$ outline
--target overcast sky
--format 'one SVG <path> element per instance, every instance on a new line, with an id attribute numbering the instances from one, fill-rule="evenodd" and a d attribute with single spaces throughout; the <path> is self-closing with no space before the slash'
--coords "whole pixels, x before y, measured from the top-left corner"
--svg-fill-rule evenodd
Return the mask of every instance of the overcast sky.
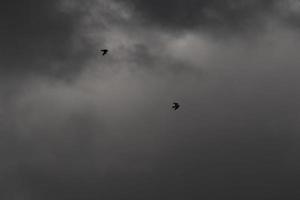
<path id="1" fill-rule="evenodd" d="M 25 0 L 4 0 L 0 7 L 0 196 L 1 200 L 119 200 L 123 199 L 138 200 L 226 199 L 241 200 L 296 199 L 300 194 L 298 186 L 300 182 L 300 71 L 300 0 L 184 0 Z M 181 106 L 177 111 L 170 110 L 173 101 L 179 102 Z M 105 48 L 109 49 L 107 56 L 102 56 L 99 50 Z"/>

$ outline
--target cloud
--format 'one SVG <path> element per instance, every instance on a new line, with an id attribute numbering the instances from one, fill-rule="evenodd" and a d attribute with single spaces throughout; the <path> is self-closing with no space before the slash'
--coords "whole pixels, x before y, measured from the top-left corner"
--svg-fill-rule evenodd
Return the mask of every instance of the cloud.
<path id="1" fill-rule="evenodd" d="M 256 36 L 267 29 L 270 23 L 271 22 L 282 23 L 291 27 L 299 27 L 299 0 L 272 0 L 268 1 L 250 0 L 244 0 L 240 1 L 234 0 L 215 1 L 203 0 L 199 1 L 189 0 L 183 2 L 179 0 L 171 1 L 162 1 L 132 0 L 124 2 L 118 0 L 116 1 L 122 3 L 133 11 L 135 17 L 144 24 L 156 27 L 162 30 L 172 33 L 181 33 L 187 31 L 199 31 L 213 37 L 223 38 L 245 36 Z"/>
<path id="2" fill-rule="evenodd" d="M 42 19 L 28 19 L 28 9 L 20 9 L 28 23 L 33 20 L 38 26 L 17 27 L 24 33 L 32 31 L 31 47 L 25 46 L 20 60 L 4 59 L 2 69 L 11 74 L 0 79 L 0 160 L 0 198 L 4 200 L 19 199 L 29 200 L 44 199 L 169 199 L 219 199 L 223 198 L 240 199 L 272 199 L 297 196 L 298 192 L 295 175 L 299 170 L 299 124 L 299 68 L 299 35 L 296 30 L 287 26 L 288 18 L 281 17 L 283 23 L 275 23 L 268 27 L 256 37 L 229 38 L 225 40 L 216 40 L 212 31 L 220 30 L 217 26 L 219 18 L 225 21 L 224 27 L 233 32 L 238 31 L 236 25 L 243 27 L 243 22 L 259 23 L 258 18 L 274 8 L 273 3 L 253 1 L 225 1 L 221 2 L 211 1 L 187 1 L 186 5 L 173 0 L 175 6 L 170 8 L 170 13 L 149 9 L 146 1 L 133 1 L 135 9 L 128 7 L 128 3 L 112 1 L 69 1 L 32 4 L 32 15 Z M 58 56 L 52 52 L 24 51 L 34 47 L 44 48 L 48 47 L 60 50 L 63 56 Z M 203 12 L 196 13 L 193 8 L 198 6 L 217 13 L 218 18 L 212 20 Z M 110 49 L 108 56 L 98 56 L 96 52 L 100 46 Z M 190 11 L 191 24 L 184 24 L 184 9 Z M 51 66 L 56 66 L 63 78 L 53 78 Z M 171 108 L 172 101 L 178 101 L 182 107 L 175 113 Z M 164 16 L 178 16 L 178 25 L 167 18 L 157 21 Z M 283 7 L 277 16 L 289 16 L 289 9 Z M 65 80 L 65 75 L 76 71 L 70 82 Z M 157 1 L 156 9 L 170 1 Z M 2 40 L 15 41 L 7 33 Z M 20 37 L 20 44 L 27 44 L 26 37 Z M 46 45 L 38 43 L 43 39 L 50 41 Z M 47 61 L 45 65 L 39 65 L 38 60 Z M 85 52 L 82 57 L 75 56 L 81 51 Z M 135 18 L 139 11 L 144 18 Z M 23 60 L 25 69 L 17 64 Z M 210 31 L 203 33 L 201 26 Z M 16 42 L 9 47 L 13 49 L 17 46 Z M 5 16 L 15 16 L 10 11 Z M 70 37 L 72 41 L 61 42 Z M 14 2 L 6 7 L 18 5 Z M 51 37 L 47 31 L 53 31 Z M 17 17 L 15 21 L 22 21 Z M 142 20 L 149 20 L 148 24 Z"/>
<path id="3" fill-rule="evenodd" d="M 0 49 L 1 53 L 0 57 L 1 61 L 1 69 L 2 74 L 13 73 L 12 75 L 32 73 L 42 73 L 58 75 L 61 73 L 71 73 L 78 68 L 78 64 L 88 56 L 89 48 L 76 48 L 80 46 L 75 46 L 75 41 L 79 44 L 80 37 L 76 36 L 78 26 L 80 25 L 81 15 L 79 12 L 68 13 L 63 10 L 61 1 L 56 0 L 52 1 L 38 1 L 34 0 L 24 1 L 13 1 L 3 1 L 1 8 L 0 20 L 1 26 L 0 39 L 1 45 Z"/>
<path id="4" fill-rule="evenodd" d="M 277 0 L 263 1 L 256 0 L 252 1 L 248 0 L 239 1 L 231 0 L 226 0 L 221 2 L 204 0 L 199 1 L 189 0 L 184 2 L 179 0 L 173 1 L 162 1 L 132 0 L 127 2 L 132 9 L 147 23 L 153 24 L 158 26 L 161 28 L 169 28 L 173 30 L 192 29 L 198 28 L 206 30 L 215 30 L 214 32 L 220 31 L 224 33 L 228 32 L 233 33 L 251 29 L 260 25 L 264 18 L 272 12 L 276 4 Z"/>

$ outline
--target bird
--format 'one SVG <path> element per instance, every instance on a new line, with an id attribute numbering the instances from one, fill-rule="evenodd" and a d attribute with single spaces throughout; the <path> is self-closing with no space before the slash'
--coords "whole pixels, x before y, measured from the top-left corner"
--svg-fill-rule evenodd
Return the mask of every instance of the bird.
<path id="1" fill-rule="evenodd" d="M 108 52 L 108 50 L 106 49 L 101 49 L 102 54 L 103 56 L 107 54 Z"/>
<path id="2" fill-rule="evenodd" d="M 181 106 L 176 102 L 174 102 L 172 107 L 175 111 L 176 110 Z"/>

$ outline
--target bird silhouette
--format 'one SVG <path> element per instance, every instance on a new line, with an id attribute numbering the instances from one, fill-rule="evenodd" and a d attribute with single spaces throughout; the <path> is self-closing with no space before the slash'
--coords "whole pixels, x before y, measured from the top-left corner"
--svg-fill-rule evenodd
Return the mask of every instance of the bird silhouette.
<path id="1" fill-rule="evenodd" d="M 101 49 L 102 54 L 103 56 L 107 54 L 108 52 L 108 50 L 106 49 Z"/>
<path id="2" fill-rule="evenodd" d="M 175 111 L 176 110 L 181 106 L 176 102 L 174 102 L 172 107 Z"/>

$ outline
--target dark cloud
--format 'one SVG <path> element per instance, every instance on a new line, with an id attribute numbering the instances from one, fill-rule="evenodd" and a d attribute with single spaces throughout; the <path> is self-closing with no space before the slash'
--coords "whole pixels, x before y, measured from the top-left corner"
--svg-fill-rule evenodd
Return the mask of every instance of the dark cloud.
<path id="1" fill-rule="evenodd" d="M 74 39 L 75 34 L 80 21 L 80 12 L 68 13 L 63 11 L 60 0 L 48 1 L 44 0 L 40 1 L 36 0 L 22 1 L 11 0 L 13 1 L 5 1 L 1 2 L 0 11 L 0 21 L 1 25 L 0 38 L 1 47 L 0 48 L 1 72 L 24 73 L 28 72 L 33 73 L 46 72 L 50 74 L 66 73 L 66 69 L 70 73 L 76 69 L 85 56 L 87 56 L 87 49 L 77 49 L 73 47 Z"/>
<path id="2" fill-rule="evenodd" d="M 75 1 L 63 1 L 67 7 L 61 7 L 61 1 L 10 1 L 1 8 L 1 26 L 7 27 L 1 31 L 1 70 L 12 75 L 27 73 L 51 74 L 56 72 L 66 74 L 85 68 L 70 82 L 37 75 L 19 79 L 14 76 L 0 77 L 0 200 L 58 200 L 107 199 L 111 200 L 128 199 L 136 200 L 171 199 L 250 199 L 296 199 L 299 195 L 299 117 L 300 94 L 299 89 L 299 33 L 277 24 L 254 40 L 246 38 L 219 41 L 203 35 L 197 28 L 211 30 L 206 33 L 241 31 L 260 24 L 262 17 L 272 12 L 276 1 L 149 1 L 131 1 L 125 5 L 134 6 L 133 13 L 128 8 L 109 0 Z M 290 17 L 297 16 L 297 9 L 275 7 L 284 22 L 292 23 Z M 101 43 L 111 51 L 107 56 L 90 57 Z M 85 39 L 83 46 L 73 46 L 72 37 Z M 175 112 L 170 107 L 175 100 L 181 104 L 181 108 Z M 144 19 L 157 27 L 145 26 L 140 22 Z M 137 13 L 145 18 L 135 18 Z M 174 30 L 183 31 L 173 35 Z"/>
<path id="3" fill-rule="evenodd" d="M 263 1 L 257 0 L 241 0 L 243 1 L 231 0 L 218 1 L 216 0 L 186 0 L 188 1 L 172 0 L 162 1 L 156 0 L 152 1 L 144 0 L 132 0 L 127 2 L 140 17 L 147 23 L 157 25 L 162 28 L 170 28 L 174 30 L 181 31 L 185 29 L 190 29 L 199 28 L 206 31 L 208 30 L 212 31 L 216 34 L 220 31 L 223 33 L 231 33 L 245 31 L 253 28 L 258 29 L 263 23 L 265 15 L 266 16 L 273 12 L 274 8 L 277 4 L 278 0 Z"/>

